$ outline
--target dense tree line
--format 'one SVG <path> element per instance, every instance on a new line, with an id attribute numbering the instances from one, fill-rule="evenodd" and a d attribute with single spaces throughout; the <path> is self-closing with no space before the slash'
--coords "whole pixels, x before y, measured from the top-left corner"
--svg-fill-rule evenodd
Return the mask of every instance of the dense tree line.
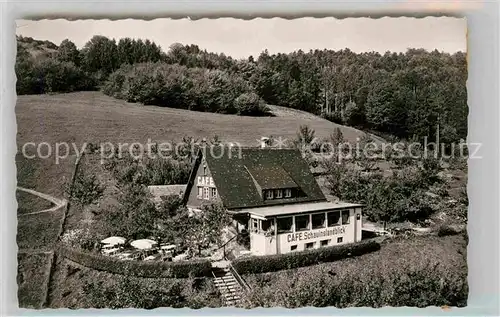
<path id="1" fill-rule="evenodd" d="M 288 54 L 279 54 L 271 55 L 265 50 L 254 64 L 254 69 L 250 80 L 262 98 L 269 103 L 290 107 L 324 115 L 345 124 L 387 133 L 400 138 L 422 137 L 427 136 L 432 139 L 436 136 L 436 130 L 439 122 L 442 142 L 451 142 L 467 136 L 467 107 L 466 84 L 467 74 L 466 55 L 460 52 L 453 54 L 441 53 L 436 51 L 430 52 L 420 49 L 410 49 L 405 53 L 386 53 L 382 55 L 374 52 L 357 54 L 346 49 L 340 51 L 316 50 L 306 53 L 299 51 Z"/>
<path id="2" fill-rule="evenodd" d="M 148 40 L 144 41 L 127 38 L 121 39 L 118 43 L 103 36 L 95 36 L 80 50 L 68 39 L 62 41 L 59 46 L 47 41 L 39 41 L 21 36 L 17 38 L 17 55 L 15 68 L 17 77 L 17 94 L 37 94 L 99 89 L 102 83 L 106 80 L 110 74 L 124 64 L 131 64 L 143 62 L 155 62 L 160 60 L 165 56 L 160 47 Z"/>
<path id="3" fill-rule="evenodd" d="M 149 40 L 122 39 L 118 41 L 95 35 L 80 51 L 67 39 L 58 46 L 18 37 L 18 57 L 16 65 L 18 94 L 57 92 L 103 88 L 109 94 L 132 101 L 197 110 L 237 113 L 236 99 L 242 94 L 239 102 L 258 110 L 263 102 L 303 110 L 323 116 L 333 121 L 405 139 L 429 137 L 433 141 L 438 133 L 443 143 L 453 142 L 466 137 L 468 112 L 466 88 L 467 70 L 466 54 L 462 52 L 451 54 L 410 48 L 404 53 L 355 53 L 347 49 L 338 51 L 328 50 L 297 51 L 287 54 L 270 54 L 266 49 L 257 57 L 237 60 L 223 54 L 212 53 L 193 45 L 172 44 L 166 52 Z M 29 56 L 26 41 L 31 45 L 43 45 L 50 48 L 51 53 L 43 59 Z"/>
<path id="4" fill-rule="evenodd" d="M 161 62 L 159 63 L 143 63 L 131 65 L 126 65 L 110 75 L 103 87 L 103 92 L 114 97 L 132 102 L 137 102 L 149 105 L 167 106 L 173 108 L 180 108 L 198 111 L 245 115 L 265 115 L 268 111 L 264 103 L 247 82 L 237 74 L 216 69 L 190 68 L 177 64 L 168 64 Z"/>

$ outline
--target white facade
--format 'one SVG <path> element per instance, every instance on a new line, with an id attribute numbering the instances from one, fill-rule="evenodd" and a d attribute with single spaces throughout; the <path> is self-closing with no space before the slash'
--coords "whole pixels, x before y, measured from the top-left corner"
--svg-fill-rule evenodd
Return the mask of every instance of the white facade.
<path id="1" fill-rule="evenodd" d="M 299 212 L 293 210 L 295 206 L 284 206 L 258 209 L 250 212 L 250 250 L 253 255 L 265 255 L 280 254 L 343 244 L 361 241 L 362 229 L 362 206 L 353 204 L 316 203 L 297 207 L 310 207 Z"/>

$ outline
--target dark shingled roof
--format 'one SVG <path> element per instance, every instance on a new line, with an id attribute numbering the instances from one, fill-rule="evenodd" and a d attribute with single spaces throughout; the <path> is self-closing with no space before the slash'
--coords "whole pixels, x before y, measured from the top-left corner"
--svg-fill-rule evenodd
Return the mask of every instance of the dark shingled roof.
<path id="1" fill-rule="evenodd" d="M 246 166 L 246 169 L 255 180 L 262 189 L 275 189 L 294 188 L 298 186 L 283 168 L 283 167 L 276 165 L 270 165 L 264 163 L 254 166 Z"/>
<path id="2" fill-rule="evenodd" d="M 217 188 L 220 199 L 226 208 L 234 210 L 252 207 L 267 206 L 281 204 L 297 203 L 317 201 L 327 201 L 311 172 L 307 163 L 303 158 L 299 150 L 293 149 L 253 148 L 234 148 L 230 150 L 226 147 L 224 155 L 211 155 L 209 150 L 205 158 Z M 283 188 L 298 187 L 301 192 L 300 197 L 287 199 L 263 200 L 258 188 L 264 189 L 269 188 Z M 202 151 L 195 162 L 186 193 L 187 196 L 194 183 L 195 172 L 200 164 Z"/>

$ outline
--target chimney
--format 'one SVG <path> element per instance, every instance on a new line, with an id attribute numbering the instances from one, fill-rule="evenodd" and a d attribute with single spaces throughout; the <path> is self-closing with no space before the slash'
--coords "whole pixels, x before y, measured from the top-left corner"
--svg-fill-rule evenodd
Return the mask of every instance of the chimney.
<path id="1" fill-rule="evenodd" d="M 269 142 L 269 138 L 267 137 L 261 137 L 261 148 L 266 148 L 268 146 Z"/>

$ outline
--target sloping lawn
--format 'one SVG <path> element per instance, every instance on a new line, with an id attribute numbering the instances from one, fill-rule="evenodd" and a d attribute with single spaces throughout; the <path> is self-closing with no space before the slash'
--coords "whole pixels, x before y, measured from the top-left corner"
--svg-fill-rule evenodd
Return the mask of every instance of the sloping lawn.
<path id="1" fill-rule="evenodd" d="M 27 158 L 21 153 L 16 155 L 17 180 L 18 186 L 41 192 L 45 194 L 51 195 L 57 198 L 63 198 L 65 195 L 65 189 L 70 180 L 75 167 L 76 156 L 73 155 L 59 161 L 57 165 L 54 157 L 45 159 L 39 158 Z M 29 198 L 22 194 L 21 198 Z M 36 155 L 33 153 L 27 153 L 29 155 Z"/>
<path id="2" fill-rule="evenodd" d="M 48 209 L 54 206 L 51 202 L 30 193 L 25 192 L 18 190 L 16 193 L 16 197 L 18 204 L 18 211 L 17 209 L 18 214 L 24 214 L 29 213 L 36 212 Z"/>
<path id="3" fill-rule="evenodd" d="M 51 294 L 52 302 L 50 308 L 124 308 L 129 307 L 150 309 L 158 307 L 189 307 L 193 308 L 214 307 L 221 307 L 221 301 L 212 280 L 208 278 L 192 279 L 181 279 L 167 278 L 155 279 L 130 277 L 93 270 L 64 259 L 59 259 L 56 267 L 54 288 Z"/>
<path id="4" fill-rule="evenodd" d="M 58 142 L 74 142 L 80 147 L 85 142 L 107 142 L 118 143 L 147 142 L 148 138 L 155 142 L 181 141 L 183 136 L 191 136 L 200 139 L 204 137 L 210 138 L 217 134 L 222 142 L 237 142 L 245 146 L 257 146 L 261 136 L 271 136 L 294 139 L 300 125 L 307 125 L 316 130 L 317 137 L 328 137 L 338 126 L 342 131 L 346 140 L 354 141 L 365 133 L 350 127 L 343 126 L 301 111 L 271 106 L 271 110 L 275 113 L 276 117 L 248 117 L 211 113 L 204 113 L 179 109 L 145 106 L 115 99 L 98 92 L 78 92 L 58 95 L 25 95 L 17 97 L 16 114 L 18 122 L 18 147 L 27 142 L 47 142 L 51 144 Z"/>
<path id="5" fill-rule="evenodd" d="M 18 248 L 22 250 L 24 249 L 29 250 L 48 251 L 52 250 L 55 245 L 62 219 L 64 208 L 60 208 L 58 210 L 50 212 L 18 217 L 18 225 L 17 240 Z"/>
<path id="6" fill-rule="evenodd" d="M 46 290 L 50 274 L 51 254 L 43 253 L 38 253 L 30 254 L 20 253 L 18 256 L 18 274 L 17 278 L 18 282 L 18 296 L 19 306 L 23 308 L 41 308 L 45 300 Z"/>
<path id="7" fill-rule="evenodd" d="M 353 258 L 335 262 L 321 264 L 311 267 L 261 274 L 243 276 L 253 289 L 246 304 L 249 307 L 269 307 L 280 306 L 287 307 L 316 306 L 320 307 L 329 306 L 343 307 L 362 306 L 380 307 L 385 306 L 416 306 L 423 307 L 431 305 L 466 306 L 468 293 L 467 282 L 466 241 L 463 235 L 440 237 L 435 236 L 417 237 L 410 239 L 398 239 L 384 242 L 380 251 Z"/>

